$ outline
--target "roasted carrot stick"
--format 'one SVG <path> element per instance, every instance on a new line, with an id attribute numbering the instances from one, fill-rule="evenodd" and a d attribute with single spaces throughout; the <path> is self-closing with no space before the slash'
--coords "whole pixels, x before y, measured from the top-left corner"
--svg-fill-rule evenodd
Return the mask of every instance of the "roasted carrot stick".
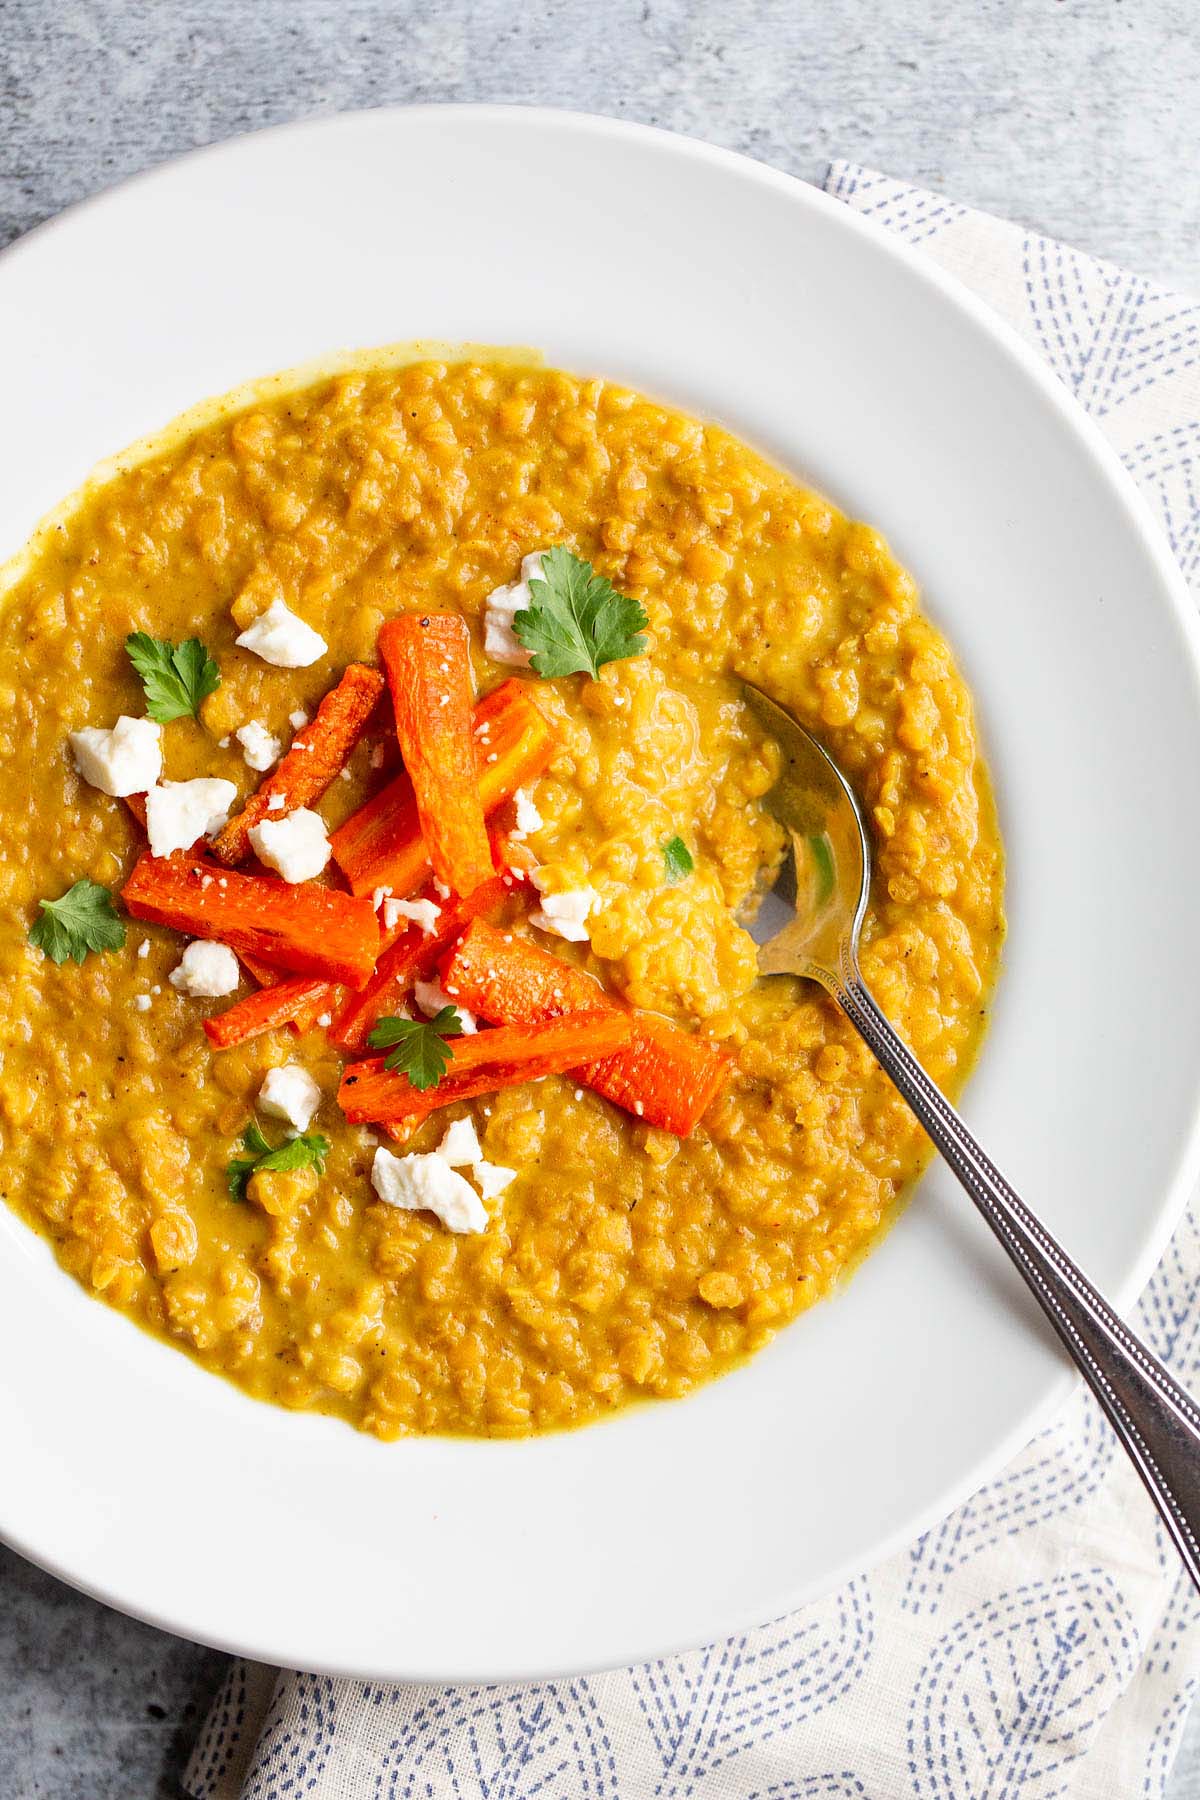
<path id="1" fill-rule="evenodd" d="M 300 976 L 283 980 L 248 995 L 218 1016 L 203 1020 L 204 1030 L 217 1049 L 229 1048 L 246 1042 L 269 1031 L 297 1021 L 298 1015 L 307 1014 L 311 1003 L 319 997 L 327 998 L 330 985 L 322 978 Z"/>
<path id="2" fill-rule="evenodd" d="M 298 1005 L 288 1021 L 297 1034 L 301 1035 L 315 1025 L 323 1013 L 334 1011 L 339 1001 L 340 989 L 337 983 L 310 982 L 312 998 L 303 1005 Z M 273 988 L 289 978 L 284 972 L 251 953 L 242 950 L 239 960 L 247 974 L 261 988 Z M 146 827 L 144 796 L 135 795 L 125 798 L 129 810 L 144 832 Z M 224 873 L 218 864 L 213 867 L 218 876 Z"/>
<path id="3" fill-rule="evenodd" d="M 412 894 L 430 876 L 431 863 L 421 831 L 414 790 L 407 773 L 400 774 L 331 834 L 332 852 L 354 895 L 368 894 L 377 887 L 388 886 L 398 898 Z M 556 746 L 554 735 L 529 691 L 531 684 L 510 678 L 478 704 L 474 711 L 474 732 L 478 764 L 478 790 L 485 814 L 494 810 L 546 766 Z"/>
<path id="4" fill-rule="evenodd" d="M 296 733 L 287 753 L 237 814 L 230 818 L 213 842 L 213 851 L 219 862 L 232 867 L 245 860 L 250 850 L 249 831 L 270 815 L 277 816 L 314 803 L 345 766 L 382 693 L 385 681 L 379 672 L 364 665 L 350 664 L 337 685 L 323 698 L 312 722 Z"/>
<path id="5" fill-rule="evenodd" d="M 580 1013 L 545 1025 L 502 1027 L 448 1042 L 451 1063 L 438 1085 L 419 1092 L 402 1072 L 385 1070 L 383 1055 L 350 1064 L 342 1076 L 337 1099 L 350 1122 L 376 1122 L 400 1130 L 411 1129 L 433 1110 L 486 1093 L 566 1070 L 615 1050 L 630 1037 L 630 1019 L 615 1008 L 604 1013 Z"/>
<path id="6" fill-rule="evenodd" d="M 133 916 L 205 938 L 212 938 L 282 969 L 341 982 L 355 989 L 364 985 L 373 970 L 380 938 L 371 902 L 311 883 L 293 886 L 271 879 L 228 872 L 191 855 L 179 853 L 162 859 L 143 854 L 122 889 L 126 908 Z"/>
<path id="7" fill-rule="evenodd" d="M 473 709 L 469 627 L 458 613 L 410 613 L 388 621 L 379 633 L 379 646 L 393 700 L 397 737 L 414 794 L 419 822 L 435 877 L 459 894 L 471 893 L 490 876 L 492 865 L 478 785 L 477 757 L 473 733 Z"/>
<path id="8" fill-rule="evenodd" d="M 500 1025 L 532 1024 L 594 1008 L 624 1010 L 583 970 L 510 933 L 502 932 L 476 919 L 441 964 L 443 986 L 452 999 Z M 646 1122 L 684 1137 L 691 1132 L 725 1081 L 729 1068 L 727 1056 L 706 1042 L 648 1011 L 631 1011 L 632 1041 L 615 1053 L 578 1071 L 581 1081 Z"/>
<path id="9" fill-rule="evenodd" d="M 510 888 L 500 876 L 493 876 L 465 899 L 444 901 L 432 933 L 426 934 L 417 923 L 411 923 L 379 957 L 374 973 L 364 988 L 349 997 L 330 1028 L 330 1039 L 344 1049 L 354 1051 L 365 1048 L 369 1032 L 382 1015 L 396 1013 L 407 998 L 415 981 L 427 978 L 446 949 L 472 920 L 494 909 L 505 899 Z"/>

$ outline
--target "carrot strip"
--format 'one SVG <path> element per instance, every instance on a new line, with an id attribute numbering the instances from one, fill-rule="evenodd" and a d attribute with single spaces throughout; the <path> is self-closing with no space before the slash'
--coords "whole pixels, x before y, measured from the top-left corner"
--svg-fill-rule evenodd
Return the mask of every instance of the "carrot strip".
<path id="1" fill-rule="evenodd" d="M 322 1014 L 333 1011 L 337 1005 L 340 989 L 337 983 L 312 982 L 312 999 L 302 1006 L 298 1006 L 288 1022 L 299 1036 L 317 1024 Z M 285 973 L 250 952 L 242 951 L 238 958 L 249 977 L 261 988 L 274 988 L 287 979 Z M 144 832 L 146 828 L 146 813 L 144 795 L 126 796 L 127 807 Z M 220 874 L 219 865 L 214 864 L 214 868 Z"/>
<path id="2" fill-rule="evenodd" d="M 164 859 L 143 854 L 122 889 L 126 908 L 135 917 L 198 936 L 223 941 L 240 954 L 250 954 L 284 970 L 339 981 L 355 988 L 363 986 L 372 973 L 378 949 L 378 926 L 370 903 L 312 883 L 292 887 L 272 879 L 222 871 L 189 854 L 179 853 Z"/>
<path id="3" fill-rule="evenodd" d="M 429 977 L 442 953 L 473 920 L 501 905 L 509 890 L 503 879 L 496 875 L 479 886 L 468 898 L 445 901 L 432 933 L 427 935 L 416 923 L 409 923 L 379 959 L 374 973 L 364 988 L 349 997 L 330 1028 L 330 1040 L 349 1051 L 363 1050 L 369 1033 L 381 1015 L 395 1013 L 407 998 L 415 981 Z"/>
<path id="4" fill-rule="evenodd" d="M 229 819 L 213 842 L 213 853 L 225 866 L 236 866 L 250 854 L 249 831 L 270 815 L 279 816 L 315 802 L 345 766 L 385 687 L 379 671 L 354 663 L 347 668 L 338 684 L 324 696 L 312 721 L 295 734 L 288 751 L 238 813 Z"/>
<path id="5" fill-rule="evenodd" d="M 410 894 L 431 876 L 431 862 L 421 832 L 415 794 L 408 774 L 401 773 L 331 834 L 332 854 L 354 894 L 364 895 L 381 886 L 389 886 L 399 898 Z M 543 771 L 556 747 L 556 739 L 524 682 L 509 678 L 474 708 L 474 732 L 478 763 L 478 791 L 485 815 L 512 797 L 517 788 Z"/>
<path id="6" fill-rule="evenodd" d="M 337 1099 L 350 1122 L 377 1122 L 392 1128 L 412 1128 L 436 1108 L 577 1067 L 578 1063 L 611 1053 L 630 1037 L 630 1019 L 615 1009 L 604 1013 L 578 1013 L 547 1025 L 503 1027 L 448 1042 L 452 1063 L 437 1086 L 419 1092 L 402 1072 L 385 1070 L 385 1057 L 377 1056 L 350 1065 L 343 1075 Z"/>
<path id="7" fill-rule="evenodd" d="M 475 920 L 442 964 L 442 983 L 449 996 L 501 1026 L 539 1023 L 583 1010 L 606 1009 L 623 1012 L 587 972 L 514 935 L 498 931 L 481 920 Z M 631 1042 L 606 1058 L 579 1070 L 581 1081 L 644 1121 L 683 1137 L 692 1131 L 727 1079 L 729 1058 L 710 1044 L 650 1012 L 633 1011 Z"/>
<path id="8" fill-rule="evenodd" d="M 379 648 L 392 696 L 398 742 L 413 789 L 419 822 L 435 876 L 457 893 L 469 894 L 490 876 L 492 865 L 478 786 L 477 757 L 473 734 L 473 713 L 469 626 L 458 613 L 409 614 L 390 620 L 379 633 Z"/>
<path id="9" fill-rule="evenodd" d="M 218 1016 L 203 1020 L 204 1030 L 216 1048 L 223 1049 L 242 1044 L 271 1030 L 296 1022 L 298 1014 L 306 1011 L 317 995 L 326 996 L 329 984 L 321 978 L 300 976 L 278 982 L 246 996 Z"/>

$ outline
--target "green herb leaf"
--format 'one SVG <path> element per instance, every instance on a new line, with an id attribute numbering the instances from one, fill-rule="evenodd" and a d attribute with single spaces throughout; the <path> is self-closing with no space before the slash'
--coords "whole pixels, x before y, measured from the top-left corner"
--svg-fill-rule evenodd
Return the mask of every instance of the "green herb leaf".
<path id="1" fill-rule="evenodd" d="M 456 1008 L 449 1005 L 442 1008 L 429 1021 L 416 1021 L 393 1016 L 382 1018 L 369 1034 L 367 1043 L 376 1048 L 394 1047 L 384 1061 L 386 1069 L 405 1073 L 414 1089 L 424 1091 L 439 1084 L 451 1060 L 449 1048 L 444 1040 L 462 1034 L 462 1020 Z"/>
<path id="2" fill-rule="evenodd" d="M 513 628 L 517 639 L 532 653 L 531 666 L 540 677 L 554 678 L 582 671 L 595 677 L 603 664 L 639 655 L 646 650 L 646 638 L 637 634 L 649 621 L 639 602 L 621 594 L 586 561 L 558 545 L 542 555 L 542 576 L 529 579 L 531 606 L 516 613 Z"/>
<path id="3" fill-rule="evenodd" d="M 125 926 L 117 914 L 110 890 L 83 877 L 58 899 L 40 901 L 41 915 L 29 931 L 29 940 L 58 965 L 71 958 L 81 965 L 90 951 L 105 952 L 122 948 L 125 942 Z"/>
<path id="4" fill-rule="evenodd" d="M 246 1157 L 232 1159 L 225 1169 L 230 1196 L 239 1201 L 245 1199 L 249 1178 L 260 1171 L 286 1171 L 313 1165 L 321 1174 L 330 1149 L 329 1140 L 320 1134 L 306 1134 L 287 1139 L 276 1148 L 272 1148 L 256 1121 L 252 1121 L 242 1136 L 242 1147 L 251 1153 Z"/>
<path id="5" fill-rule="evenodd" d="M 678 884 L 694 871 L 694 859 L 681 837 L 675 835 L 662 844 L 662 849 L 666 878 L 669 884 Z"/>
<path id="6" fill-rule="evenodd" d="M 201 701 L 221 684 L 220 671 L 199 639 L 192 638 L 177 644 L 139 632 L 128 635 L 125 649 L 143 684 L 147 715 L 156 722 L 164 723 L 185 715 L 197 716 Z"/>

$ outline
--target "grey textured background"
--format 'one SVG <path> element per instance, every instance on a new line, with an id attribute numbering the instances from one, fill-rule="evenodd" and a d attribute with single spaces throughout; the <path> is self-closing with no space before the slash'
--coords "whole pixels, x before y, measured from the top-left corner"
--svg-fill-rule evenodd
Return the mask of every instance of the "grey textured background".
<path id="1" fill-rule="evenodd" d="M 521 8 L 506 0 L 238 0 L 0 0 L 0 245 L 100 188 L 178 152 L 263 125 L 312 114 L 389 102 L 485 100 L 550 104 L 609 113 L 704 136 L 819 182 L 829 158 L 844 154 L 997 211 L 1181 287 L 1200 292 L 1199 26 L 1195 0 L 557 0 Z M 0 1550 L 0 1795 L 5 1800 L 140 1800 L 177 1795 L 177 1771 L 225 1659 L 118 1617 Z M 1171 1800 L 1200 1800 L 1200 1732 L 1194 1731 L 1179 1759 Z"/>

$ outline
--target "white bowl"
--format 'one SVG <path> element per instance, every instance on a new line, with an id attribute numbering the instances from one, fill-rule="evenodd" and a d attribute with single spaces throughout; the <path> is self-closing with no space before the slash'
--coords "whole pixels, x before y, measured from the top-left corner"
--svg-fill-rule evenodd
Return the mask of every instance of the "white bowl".
<path id="1" fill-rule="evenodd" d="M 882 231 L 799 182 L 717 149 L 609 121 L 547 112 L 449 107 L 357 114 L 253 136 L 169 165 L 35 231 L 0 260 L 0 377 L 7 456 L 0 491 L 0 558 L 99 461 L 207 394 L 335 350 L 421 337 L 538 345 L 553 363 L 623 378 L 731 427 L 886 531 L 954 645 L 979 700 L 1010 860 L 1010 941 L 993 1026 L 965 1111 L 997 1158 L 1101 1285 L 1128 1302 L 1158 1256 L 1195 1176 L 1200 1055 L 1200 837 L 1179 822 L 1200 758 L 1196 631 L 1182 581 L 1117 461 L 1063 391 L 984 308 Z M 0 1532 L 32 1559 L 116 1605 L 189 1636 L 290 1665 L 393 1677 L 513 1677 L 616 1664 L 732 1632 L 793 1607 L 883 1556 L 946 1512 L 1021 1444 L 1068 1390 L 1071 1374 L 950 1178 L 934 1170 L 895 1230 L 839 1298 L 798 1321 L 748 1367 L 681 1403 L 649 1406 L 577 1433 L 517 1443 L 416 1440 L 385 1446 L 332 1422 L 258 1406 L 83 1295 L 12 1215 L 0 1207 Z"/>

